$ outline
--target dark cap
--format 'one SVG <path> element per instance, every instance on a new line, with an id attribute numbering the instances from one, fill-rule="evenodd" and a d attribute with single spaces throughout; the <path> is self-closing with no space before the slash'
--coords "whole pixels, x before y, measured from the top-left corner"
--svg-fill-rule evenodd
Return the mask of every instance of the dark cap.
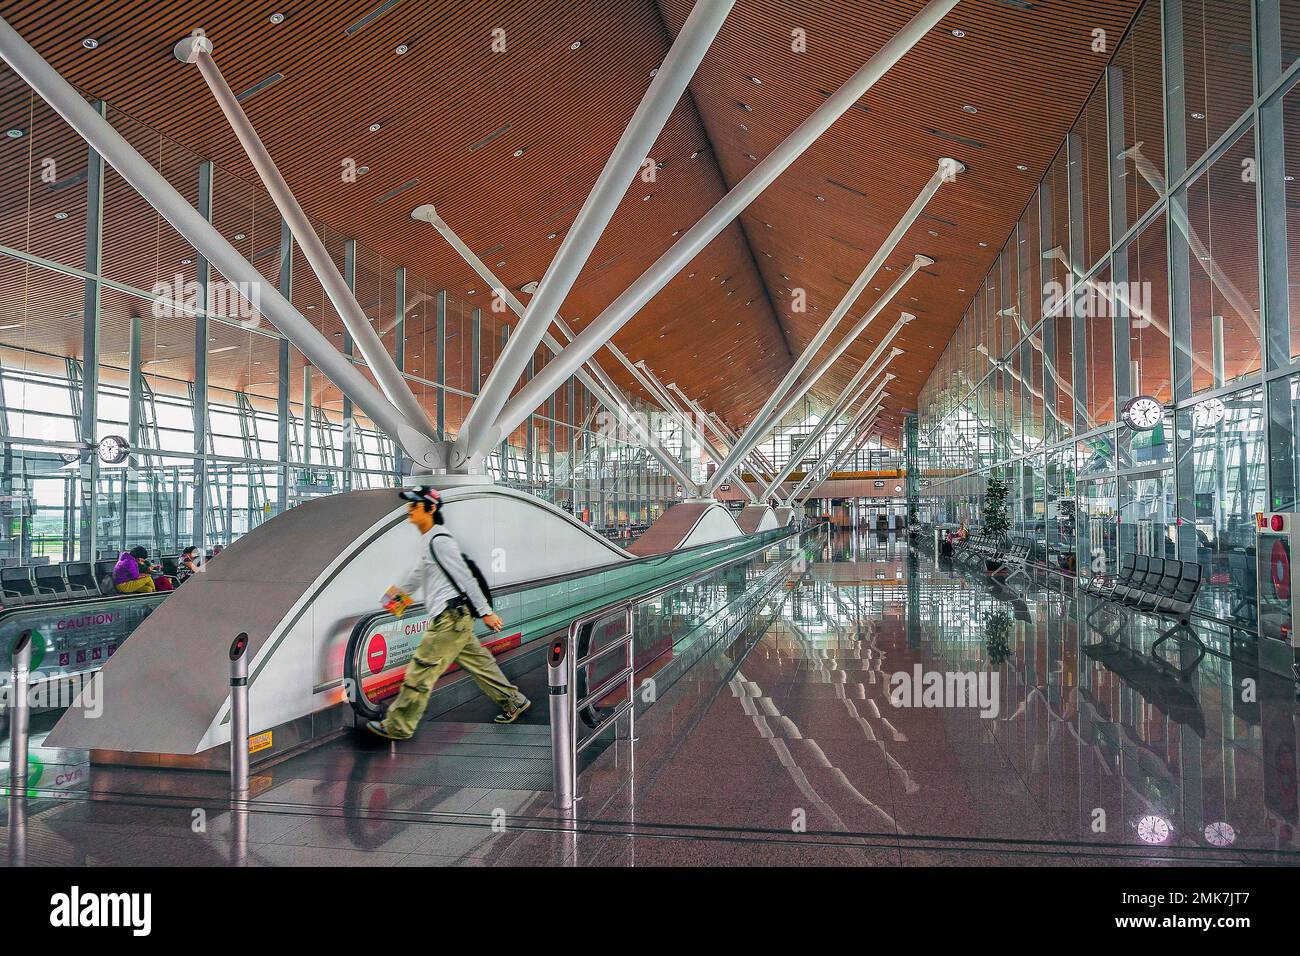
<path id="1" fill-rule="evenodd" d="M 412 502 L 424 502 L 436 506 L 441 504 L 441 496 L 439 491 L 431 486 L 424 485 L 404 490 L 400 493 L 400 497 L 404 500 Z"/>
<path id="2" fill-rule="evenodd" d="M 137 559 L 146 560 L 149 558 L 149 552 L 144 546 L 137 546 L 131 549 L 130 554 Z"/>

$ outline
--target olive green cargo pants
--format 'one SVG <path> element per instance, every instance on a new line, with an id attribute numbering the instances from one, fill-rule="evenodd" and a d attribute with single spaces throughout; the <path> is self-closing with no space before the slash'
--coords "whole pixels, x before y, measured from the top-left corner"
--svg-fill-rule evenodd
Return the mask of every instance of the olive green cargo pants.
<path id="1" fill-rule="evenodd" d="M 473 618 L 467 608 L 446 609 L 432 621 L 407 667 L 399 695 L 388 709 L 384 721 L 385 728 L 392 736 L 411 737 L 428 704 L 432 690 L 440 676 L 455 662 L 469 673 L 478 686 L 504 710 L 521 704 L 525 698 L 521 691 L 506 678 L 490 651 L 483 646 L 473 633 Z"/>

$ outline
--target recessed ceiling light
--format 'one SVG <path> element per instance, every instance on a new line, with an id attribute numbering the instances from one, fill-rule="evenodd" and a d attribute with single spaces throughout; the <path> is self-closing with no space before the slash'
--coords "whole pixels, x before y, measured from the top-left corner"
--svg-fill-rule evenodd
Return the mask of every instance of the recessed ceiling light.
<path id="1" fill-rule="evenodd" d="M 360 166 L 357 171 L 360 176 L 369 172 L 369 166 Z"/>
<path id="2" fill-rule="evenodd" d="M 516 158 L 520 157 L 525 153 L 525 148 L 521 147 L 514 151 L 513 156 Z"/>
<path id="3" fill-rule="evenodd" d="M 1206 114 L 1202 112 L 1194 112 L 1190 114 L 1192 119 L 1199 120 L 1197 121 L 1206 119 Z"/>
<path id="4" fill-rule="evenodd" d="M 674 230 L 671 235 L 672 237 L 676 237 L 680 234 L 680 230 Z"/>
<path id="5" fill-rule="evenodd" d="M 570 48 L 572 50 L 578 50 L 582 45 L 582 41 L 575 41 L 571 43 Z"/>
<path id="6" fill-rule="evenodd" d="M 395 53 L 398 55 L 402 55 L 408 52 L 409 48 L 408 44 L 399 44 L 395 49 Z"/>
<path id="7" fill-rule="evenodd" d="M 740 108 L 747 112 L 752 113 L 754 109 L 749 105 L 743 102 L 739 102 L 738 104 Z"/>
<path id="8" fill-rule="evenodd" d="M 652 68 L 649 75 L 652 77 L 656 76 L 658 72 L 658 68 L 656 67 L 657 68 Z"/>
<path id="9" fill-rule="evenodd" d="M 553 240 L 557 237 L 557 233 L 551 232 L 553 233 L 548 234 L 547 239 L 549 240 Z"/>
<path id="10" fill-rule="evenodd" d="M 96 49 L 100 42 L 94 38 L 87 38 L 82 41 L 83 48 L 90 50 Z"/>
<path id="11" fill-rule="evenodd" d="M 959 38 L 964 38 L 966 35 L 965 31 L 958 29 L 953 29 L 951 32 L 954 37 Z"/>
<path id="12" fill-rule="evenodd" d="M 928 234 L 933 237 L 938 237 L 938 232 L 934 230 L 928 230 Z"/>
<path id="13" fill-rule="evenodd" d="M 313 304 L 308 304 L 306 307 L 308 311 L 315 310 L 316 306 Z"/>
<path id="14" fill-rule="evenodd" d="M 651 199 L 653 194 L 649 194 L 643 197 L 643 202 L 648 201 Z"/>
<path id="15" fill-rule="evenodd" d="M 964 105 L 963 110 L 968 113 L 973 114 L 978 113 L 978 108 L 973 105 Z"/>
<path id="16" fill-rule="evenodd" d="M 522 286 L 520 291 L 525 294 L 532 295 L 537 291 L 538 285 L 538 281 L 532 281 Z"/>
<path id="17" fill-rule="evenodd" d="M 476 290 L 474 289 L 470 289 L 468 290 L 467 291 L 467 295 L 472 295 L 476 294 Z"/>
<path id="18" fill-rule="evenodd" d="M 61 221 L 67 219 L 69 215 L 68 213 L 63 211 L 59 211 L 54 214 L 54 218 Z"/>
<path id="19" fill-rule="evenodd" d="M 8 138 L 15 139 L 21 138 L 24 134 L 24 130 L 17 128 L 11 128 L 6 131 L 6 135 Z"/>
<path id="20" fill-rule="evenodd" d="M 978 245 L 983 248 L 988 246 L 988 243 L 982 241 L 978 243 Z"/>
<path id="21" fill-rule="evenodd" d="M 750 81 L 755 85 L 762 85 L 762 80 L 755 76 L 751 76 Z"/>
<path id="22" fill-rule="evenodd" d="M 1024 164 L 1019 164 L 1015 167 L 1020 171 L 1027 171 L 1029 167 Z"/>
<path id="23" fill-rule="evenodd" d="M 192 264 L 192 260 L 187 258 L 181 260 L 181 264 L 184 265 L 188 265 Z"/>
<path id="24" fill-rule="evenodd" d="M 237 241 L 243 241 L 247 236 L 243 233 L 238 233 L 233 237 Z"/>
<path id="25" fill-rule="evenodd" d="M 693 159 L 697 157 L 699 153 L 698 149 L 697 151 L 693 151 L 690 155 L 689 158 Z"/>
<path id="26" fill-rule="evenodd" d="M 277 25 L 283 22 L 285 18 L 285 14 L 277 12 L 272 14 L 269 18 L 270 23 Z"/>
<path id="27" fill-rule="evenodd" d="M 382 124 L 378 123 L 374 123 L 369 126 L 369 131 L 373 133 L 378 131 L 382 128 Z"/>

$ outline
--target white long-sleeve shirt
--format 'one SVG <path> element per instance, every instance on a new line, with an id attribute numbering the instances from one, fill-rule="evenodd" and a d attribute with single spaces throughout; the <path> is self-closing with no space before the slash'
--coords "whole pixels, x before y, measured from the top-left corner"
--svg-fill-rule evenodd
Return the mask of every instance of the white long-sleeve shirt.
<path id="1" fill-rule="evenodd" d="M 421 550 L 419 559 L 402 586 L 403 590 L 412 595 L 421 594 L 428 614 L 433 617 L 441 613 L 453 599 L 459 598 L 462 591 L 468 597 L 477 616 L 481 617 L 491 612 L 490 605 L 462 557 L 458 544 L 444 526 L 435 525 L 429 532 L 421 536 Z M 449 574 L 461 591 L 458 591 L 448 580 Z M 431 549 L 436 551 L 438 562 L 433 561 Z"/>

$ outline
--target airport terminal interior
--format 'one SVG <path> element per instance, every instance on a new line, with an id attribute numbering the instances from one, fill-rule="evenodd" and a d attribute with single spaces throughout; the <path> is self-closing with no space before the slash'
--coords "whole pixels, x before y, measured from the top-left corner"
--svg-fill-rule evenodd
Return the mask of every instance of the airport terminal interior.
<path id="1" fill-rule="evenodd" d="M 0 859 L 6 866 L 1265 866 L 1298 860 L 1300 437 L 1300 0 L 260 0 L 46 3 L 0 0 Z"/>

